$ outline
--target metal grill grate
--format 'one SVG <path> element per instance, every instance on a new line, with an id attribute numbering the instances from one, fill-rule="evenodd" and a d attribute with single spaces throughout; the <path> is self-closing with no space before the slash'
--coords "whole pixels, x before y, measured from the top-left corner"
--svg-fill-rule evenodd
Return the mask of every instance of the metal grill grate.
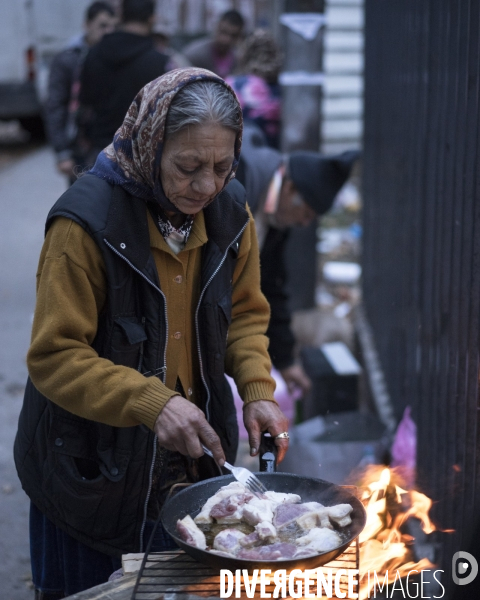
<path id="1" fill-rule="evenodd" d="M 158 600 L 168 593 L 173 599 L 176 595 L 183 600 L 188 596 L 193 597 L 220 597 L 220 579 L 218 570 L 213 569 L 200 563 L 182 551 L 170 551 L 172 552 L 149 553 L 145 564 L 139 573 L 135 588 L 131 600 Z M 341 593 L 340 597 L 350 600 L 358 597 L 358 582 L 353 585 L 353 594 L 348 595 L 348 572 L 359 569 L 359 554 L 358 539 L 356 539 L 341 556 L 321 568 L 324 573 L 332 572 L 332 580 L 335 582 L 335 576 L 341 569 L 346 572 L 339 577 L 338 589 Z M 267 593 L 273 594 L 276 585 L 272 584 L 265 588 Z M 316 584 L 310 587 L 311 592 L 318 598 L 326 598 L 326 595 L 316 596 Z M 247 599 L 244 585 L 242 581 L 240 598 Z M 332 594 L 329 598 L 338 598 L 335 594 L 335 583 L 333 584 Z M 257 584 L 257 592 L 254 597 L 260 599 L 260 586 Z M 358 575 L 354 575 L 353 579 L 358 580 Z M 234 588 L 232 598 L 236 597 Z"/>

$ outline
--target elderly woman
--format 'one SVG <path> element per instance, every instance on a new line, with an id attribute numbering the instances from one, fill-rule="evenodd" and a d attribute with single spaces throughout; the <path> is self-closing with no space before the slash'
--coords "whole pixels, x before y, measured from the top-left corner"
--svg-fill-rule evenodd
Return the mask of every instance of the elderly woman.
<path id="1" fill-rule="evenodd" d="M 266 336 L 270 308 L 259 288 L 259 258 L 254 226 L 242 186 L 233 179 L 240 152 L 242 128 L 241 110 L 233 91 L 217 75 L 203 69 L 179 69 L 151 82 L 138 94 L 112 144 L 101 153 L 93 170 L 75 183 L 55 204 L 47 219 L 47 232 L 37 274 L 37 303 L 28 360 L 29 377 L 15 445 L 15 459 L 23 487 L 31 499 L 31 544 L 33 579 L 41 598 L 67 596 L 107 580 L 122 553 L 141 551 L 169 487 L 177 481 L 191 481 L 218 474 L 217 465 L 202 452 L 202 442 L 213 452 L 217 464 L 235 460 L 238 433 L 235 412 L 225 372 L 234 378 L 244 401 L 244 422 L 250 436 L 251 455 L 257 455 L 262 430 L 278 437 L 288 424 L 274 401 Z M 154 549 L 167 549 L 172 541 L 163 532 Z M 281 460 L 289 442 L 284 436 L 277 439 Z"/>

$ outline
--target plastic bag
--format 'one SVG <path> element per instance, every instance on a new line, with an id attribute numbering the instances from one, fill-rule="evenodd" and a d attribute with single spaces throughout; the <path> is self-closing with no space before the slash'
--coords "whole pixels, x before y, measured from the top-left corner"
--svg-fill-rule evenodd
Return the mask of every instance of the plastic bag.
<path id="1" fill-rule="evenodd" d="M 402 419 L 399 424 L 395 435 L 391 450 L 392 458 L 391 466 L 399 469 L 400 473 L 404 478 L 408 487 L 413 486 L 415 480 L 416 468 L 416 458 L 417 430 L 416 425 L 411 417 L 411 409 L 408 405 L 404 412 Z"/>
<path id="2" fill-rule="evenodd" d="M 280 408 L 289 421 L 289 424 L 292 425 L 294 421 L 295 409 L 295 402 L 301 395 L 300 390 L 290 395 L 285 382 L 278 371 L 272 368 L 271 375 L 275 380 L 276 386 L 274 395 L 275 399 L 278 403 Z M 226 376 L 232 390 L 237 414 L 237 418 L 239 429 L 239 435 L 240 439 L 248 439 L 248 434 L 244 426 L 243 419 L 243 402 L 239 395 L 235 382 L 231 378 Z"/>

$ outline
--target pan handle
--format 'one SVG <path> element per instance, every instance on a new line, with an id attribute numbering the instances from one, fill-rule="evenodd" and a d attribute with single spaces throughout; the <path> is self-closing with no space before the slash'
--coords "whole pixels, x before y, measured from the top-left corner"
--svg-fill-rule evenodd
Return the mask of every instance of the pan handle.
<path id="1" fill-rule="evenodd" d="M 176 484 L 175 484 L 171 487 L 165 500 L 165 503 L 174 495 L 178 492 L 187 487 L 193 484 L 189 483 L 178 483 Z"/>
<path id="2" fill-rule="evenodd" d="M 261 438 L 259 457 L 259 468 L 260 472 L 276 472 L 277 468 L 277 461 L 278 449 L 272 436 L 268 433 L 263 432 Z"/>

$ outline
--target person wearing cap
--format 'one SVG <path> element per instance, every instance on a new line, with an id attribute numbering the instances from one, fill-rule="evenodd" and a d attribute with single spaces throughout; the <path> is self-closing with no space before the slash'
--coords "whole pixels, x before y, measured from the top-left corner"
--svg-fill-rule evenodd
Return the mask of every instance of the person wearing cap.
<path id="1" fill-rule="evenodd" d="M 335 156 L 324 156 L 316 152 L 296 151 L 287 155 L 267 146 L 262 132 L 253 124 L 245 124 L 241 157 L 236 177 L 244 185 L 255 221 L 260 251 L 261 273 L 261 288 L 271 307 L 271 316 L 267 334 L 270 340 L 269 351 L 273 364 L 283 377 L 290 391 L 298 387 L 306 394 L 312 385 L 301 365 L 295 363 L 294 356 L 295 339 L 290 328 L 291 315 L 288 306 L 288 297 L 285 291 L 286 271 L 284 256 L 285 246 L 291 226 L 308 226 L 316 217 L 324 214 L 330 209 L 337 194 L 348 178 L 354 163 L 360 154 L 356 151 L 348 151 Z"/>

